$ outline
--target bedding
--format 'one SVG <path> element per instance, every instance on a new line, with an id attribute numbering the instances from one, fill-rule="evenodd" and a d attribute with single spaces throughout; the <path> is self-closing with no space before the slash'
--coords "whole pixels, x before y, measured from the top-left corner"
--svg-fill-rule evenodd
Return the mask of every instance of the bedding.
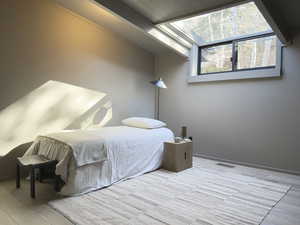
<path id="1" fill-rule="evenodd" d="M 61 194 L 66 195 L 76 195 L 81 194 L 107 186 L 119 181 L 137 176 L 157 169 L 161 166 L 163 154 L 163 143 L 167 141 L 174 141 L 174 134 L 168 128 L 146 129 L 124 126 L 110 127 L 98 128 L 96 127 L 85 130 L 77 130 L 60 132 L 38 137 L 24 155 L 40 154 L 45 156 L 50 159 L 55 159 L 59 162 L 56 167 L 56 174 L 60 175 L 65 184 L 61 190 Z"/>
<path id="2" fill-rule="evenodd" d="M 149 129 L 153 129 L 163 127 L 167 126 L 165 125 L 167 124 L 163 122 L 158 120 L 148 118 L 140 117 L 132 117 L 122 120 L 122 124 L 126 126 L 141 128 Z"/>

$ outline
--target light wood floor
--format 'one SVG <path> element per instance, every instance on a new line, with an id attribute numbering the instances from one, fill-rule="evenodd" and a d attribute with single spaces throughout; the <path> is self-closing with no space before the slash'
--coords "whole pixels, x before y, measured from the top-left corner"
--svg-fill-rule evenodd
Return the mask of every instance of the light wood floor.
<path id="1" fill-rule="evenodd" d="M 29 182 L 25 180 L 22 180 L 21 185 L 21 189 L 17 190 L 15 188 L 15 180 L 8 180 L 10 181 L 0 182 L 0 225 L 71 225 L 71 223 L 65 218 L 47 205 L 47 202 L 53 199 L 61 198 L 53 191 L 52 185 L 44 184 L 37 184 L 37 196 L 36 200 L 32 200 L 29 196 Z M 216 165 L 217 161 L 201 159 L 203 164 L 208 168 L 223 171 L 229 170 L 236 173 L 259 178 L 270 181 L 292 185 L 292 187 L 286 195 L 272 210 L 263 222 L 262 225 L 296 225 L 300 224 L 300 176 L 291 175 L 277 172 L 253 168 L 235 165 L 234 169 Z"/>

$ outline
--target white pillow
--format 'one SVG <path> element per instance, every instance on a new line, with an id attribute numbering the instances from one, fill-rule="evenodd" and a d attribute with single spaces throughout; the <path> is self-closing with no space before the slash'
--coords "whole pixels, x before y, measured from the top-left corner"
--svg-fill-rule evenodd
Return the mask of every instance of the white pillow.
<path id="1" fill-rule="evenodd" d="M 132 117 L 122 120 L 122 124 L 126 126 L 141 128 L 150 129 L 165 127 L 166 125 L 167 124 L 163 122 L 158 120 L 148 118 L 140 117 Z"/>

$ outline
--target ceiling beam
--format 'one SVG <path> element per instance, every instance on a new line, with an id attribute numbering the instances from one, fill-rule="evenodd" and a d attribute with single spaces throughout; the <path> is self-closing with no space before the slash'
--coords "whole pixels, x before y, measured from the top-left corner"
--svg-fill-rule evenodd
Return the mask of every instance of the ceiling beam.
<path id="1" fill-rule="evenodd" d="M 286 26 L 285 25 L 282 20 L 282 17 L 272 9 L 271 4 L 272 1 L 262 0 L 254 0 L 255 3 L 258 8 L 263 15 L 266 20 L 270 26 L 281 42 L 282 44 L 287 45 L 291 42 L 291 37 Z"/>
<path id="2" fill-rule="evenodd" d="M 101 6 L 108 10 L 116 16 L 126 20 L 144 32 L 151 37 L 159 41 L 166 46 L 185 58 L 189 57 L 189 49 L 179 43 L 155 27 L 155 26 L 150 20 L 121 1 L 101 0 L 93 0 L 93 2 L 99 3 L 101 8 Z"/>

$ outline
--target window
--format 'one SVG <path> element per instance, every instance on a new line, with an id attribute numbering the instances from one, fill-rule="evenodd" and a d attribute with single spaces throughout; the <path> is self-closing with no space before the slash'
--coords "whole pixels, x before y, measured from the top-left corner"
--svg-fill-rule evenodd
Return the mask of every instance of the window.
<path id="1" fill-rule="evenodd" d="M 224 44 L 219 44 L 206 47 L 199 47 L 199 74 L 205 74 L 225 72 L 234 71 L 249 70 L 253 69 L 274 68 L 276 64 L 276 37 L 272 35 L 262 37 L 242 40 L 234 40 L 228 43 Z"/>
<path id="2" fill-rule="evenodd" d="M 237 6 L 228 8 L 205 14 L 186 19 L 181 20 L 169 23 L 169 27 L 170 26 L 180 31 L 185 34 L 191 39 L 199 44 L 203 44 L 235 38 L 243 36 L 250 35 L 257 33 L 262 33 L 272 30 L 260 12 L 257 8 L 254 2 L 249 2 Z"/>
<path id="3" fill-rule="evenodd" d="M 270 37 L 256 38 L 254 39 L 237 42 L 236 46 L 237 56 L 238 54 L 237 61 L 237 70 L 248 69 L 258 68 L 271 67 L 275 67 L 276 63 L 276 37 L 274 36 L 268 36 Z"/>
<path id="4" fill-rule="evenodd" d="M 207 80 L 214 80 L 214 76 L 217 80 L 236 79 L 264 77 L 280 76 L 281 70 L 281 45 L 268 23 L 253 1 L 245 1 L 245 3 L 240 3 L 236 5 L 211 12 L 186 18 L 159 24 L 158 28 L 167 33 L 173 38 L 185 46 L 189 48 L 189 43 L 193 46 L 191 52 L 191 77 L 189 80 L 196 81 Z"/>
<path id="5" fill-rule="evenodd" d="M 232 54 L 232 44 L 221 44 L 223 45 L 219 45 L 210 47 L 205 47 L 201 49 L 200 60 L 200 69 L 201 73 L 212 73 L 221 72 L 232 71 L 232 64 L 231 60 Z"/>

